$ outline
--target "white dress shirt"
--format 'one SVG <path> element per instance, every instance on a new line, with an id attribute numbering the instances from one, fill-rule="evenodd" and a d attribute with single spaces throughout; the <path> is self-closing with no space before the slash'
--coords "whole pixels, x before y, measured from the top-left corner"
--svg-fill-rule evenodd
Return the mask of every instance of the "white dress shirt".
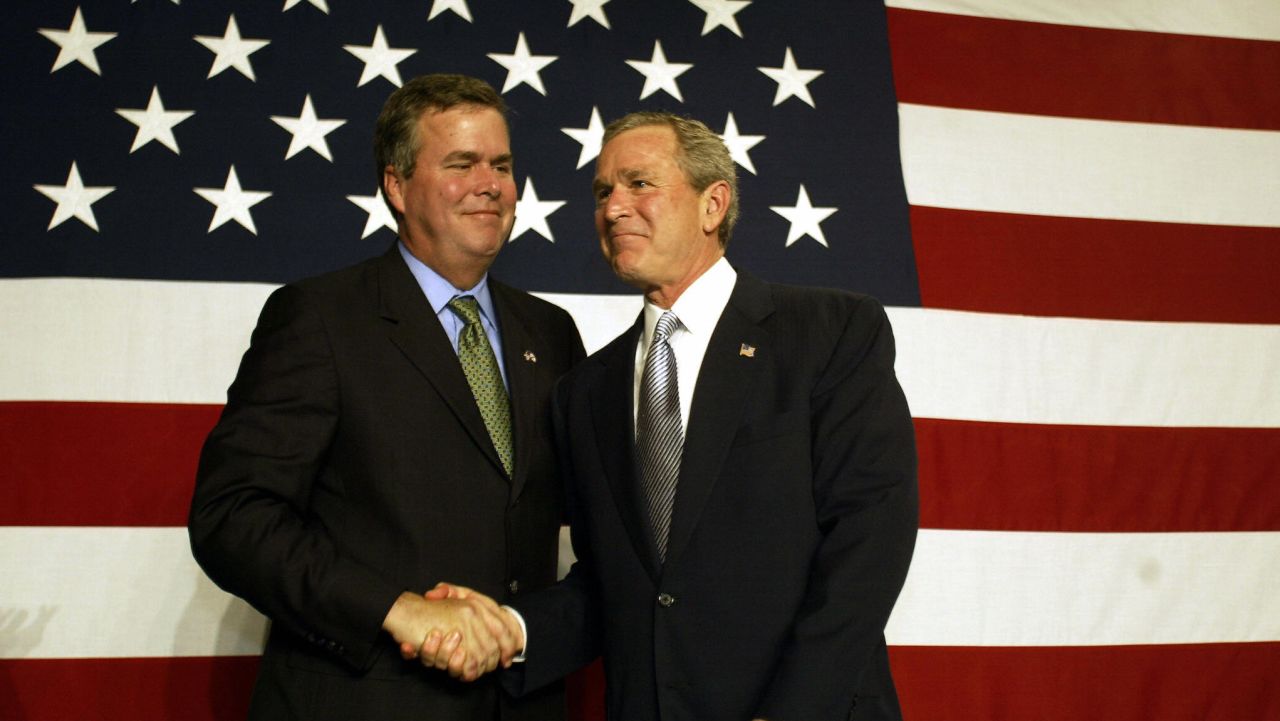
<path id="1" fill-rule="evenodd" d="M 668 339 L 677 363 L 677 380 L 681 410 L 682 429 L 687 434 L 694 389 L 702 362 L 707 350 L 711 336 L 729 300 L 736 282 L 736 272 L 722 256 L 718 261 L 691 284 L 680 296 L 671 308 L 681 323 Z M 633 385 L 633 429 L 638 411 L 644 366 L 658 320 L 666 310 L 646 300 L 643 309 L 643 331 L 637 344 Z"/>
<path id="2" fill-rule="evenodd" d="M 736 272 L 722 256 L 718 261 L 683 292 L 671 308 L 681 323 L 668 339 L 676 359 L 678 388 L 681 408 L 682 428 L 687 433 L 694 388 L 702 361 L 706 353 L 711 336 L 729 300 L 736 281 Z M 657 322 L 665 310 L 646 300 L 643 309 L 643 331 L 637 344 L 633 388 L 633 428 L 638 405 L 644 365 Z M 523 662 L 528 652 L 527 628 L 524 619 L 513 607 L 502 606 L 517 619 L 526 641 L 525 649 L 512 661 Z"/>

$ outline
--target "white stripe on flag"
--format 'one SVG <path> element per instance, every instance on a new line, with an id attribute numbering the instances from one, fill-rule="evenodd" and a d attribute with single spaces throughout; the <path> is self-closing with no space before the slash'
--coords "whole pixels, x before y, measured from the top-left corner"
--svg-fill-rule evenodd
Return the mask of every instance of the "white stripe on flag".
<path id="1" fill-rule="evenodd" d="M 905 588 L 898 601 L 886 631 L 889 643 L 896 645 L 1003 646 L 1163 644 L 1280 641 L 1280 532 L 1236 533 L 1049 533 L 922 530 Z"/>
<path id="2" fill-rule="evenodd" d="M 907 394 L 913 416 L 956 420 L 1085 425 L 1220 427 L 1280 427 L 1280 326 L 1262 325 L 1118 321 L 1022 316 L 927 309 L 889 308 L 898 346 L 897 372 Z"/>
<path id="3" fill-rule="evenodd" d="M 1040 215 L 1205 224 L 1280 227 L 1280 132 L 1074 119 L 904 104 L 899 105 L 903 170 L 909 201 L 914 205 Z"/>
<path id="4" fill-rule="evenodd" d="M 1280 630 L 1280 533 L 1088 534 L 922 530 L 907 585 L 887 629 L 894 645 L 1076 645 L 1278 641 Z M 191 559 L 184 528 L 0 527 L 0 577 L 5 579 L 5 601 L 13 631 L 0 638 L 0 658 L 127 657 L 251 655 L 261 652 L 265 620 L 242 602 L 224 594 L 207 581 Z"/>
<path id="5" fill-rule="evenodd" d="M 1029 423 L 1165 426 L 1280 427 L 1280 325 L 1137 322 L 1019 316 L 925 309 L 889 308 L 899 350 L 898 371 L 915 417 Z M 66 279 L 0 281 L 0 311 L 5 319 L 6 352 L 0 355 L 0 400 L 19 400 L 222 403 L 269 285 Z M 568 309 L 582 327 L 589 350 L 598 347 L 634 322 L 639 296 L 557 295 L 546 297 Z"/>
<path id="6" fill-rule="evenodd" d="M 139 657 L 258 655 L 265 640 L 266 620 L 244 602 L 222 592 L 208 580 L 192 558 L 185 528 L 93 527 L 14 527 L 0 527 L 0 578 L 4 578 L 5 609 L 12 614 L 5 626 L 17 629 L 0 637 L 0 658 Z"/>

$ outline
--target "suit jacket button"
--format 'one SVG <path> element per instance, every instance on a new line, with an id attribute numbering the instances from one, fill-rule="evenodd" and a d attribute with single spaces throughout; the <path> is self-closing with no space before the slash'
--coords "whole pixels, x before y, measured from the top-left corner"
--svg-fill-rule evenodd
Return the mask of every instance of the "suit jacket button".
<path id="1" fill-rule="evenodd" d="M 671 595 L 665 592 L 659 594 L 657 597 L 657 601 L 659 605 L 665 608 L 671 607 L 675 603 L 676 599 Z"/>
<path id="2" fill-rule="evenodd" d="M 513 595 L 518 593 L 520 589 L 520 585 L 518 580 L 511 580 L 507 586 L 508 591 Z"/>

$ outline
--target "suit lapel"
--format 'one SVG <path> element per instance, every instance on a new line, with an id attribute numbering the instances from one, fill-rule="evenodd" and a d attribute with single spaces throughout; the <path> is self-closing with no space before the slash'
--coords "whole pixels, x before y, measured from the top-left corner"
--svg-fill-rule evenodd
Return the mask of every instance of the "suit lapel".
<path id="1" fill-rule="evenodd" d="M 539 406 L 536 402 L 536 382 L 537 342 L 532 328 L 516 304 L 513 290 L 491 279 L 489 285 L 497 313 L 503 348 L 503 359 L 509 390 L 512 418 L 514 462 L 511 499 L 518 498 L 523 489 L 527 476 L 529 457 L 529 439 L 540 421 L 548 422 L 535 416 Z"/>
<path id="2" fill-rule="evenodd" d="M 378 271 L 380 313 L 388 323 L 388 336 L 441 397 L 476 444 L 500 472 L 505 474 L 455 352 L 424 294 L 401 257 L 395 245 L 382 256 Z"/>
<path id="3" fill-rule="evenodd" d="M 633 396 L 636 346 L 642 330 L 642 321 L 638 319 L 633 327 L 600 352 L 598 358 L 605 367 L 590 389 L 593 423 L 598 446 L 597 452 L 624 524 L 637 556 L 653 579 L 658 579 L 660 565 L 651 535 L 638 480 L 635 457 Z"/>
<path id="4" fill-rule="evenodd" d="M 760 322 L 773 312 L 768 288 L 763 282 L 740 272 L 732 296 L 713 332 L 698 375 L 685 441 L 668 545 L 667 564 L 676 563 L 687 545 L 717 478 L 735 434 L 740 426 L 746 403 L 757 383 L 761 370 L 767 366 L 767 355 L 776 351 Z M 749 354 L 743 351 L 744 344 L 752 348 Z"/>

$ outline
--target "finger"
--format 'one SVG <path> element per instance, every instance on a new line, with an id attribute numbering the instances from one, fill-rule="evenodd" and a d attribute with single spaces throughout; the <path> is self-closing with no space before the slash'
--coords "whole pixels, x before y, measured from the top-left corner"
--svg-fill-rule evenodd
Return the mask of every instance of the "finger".
<path id="1" fill-rule="evenodd" d="M 472 589 L 468 587 L 444 582 L 437 585 L 448 588 L 448 597 L 454 599 L 466 599 L 483 594 L 478 594 Z"/>
<path id="2" fill-rule="evenodd" d="M 431 660 L 431 665 L 440 670 L 445 670 L 450 668 L 453 657 L 461 651 L 462 635 L 460 631 L 454 630 L 445 637 L 438 650 L 433 656 Z M 462 658 L 465 659 L 465 651 L 462 651 Z"/>
<path id="3" fill-rule="evenodd" d="M 474 661 L 469 658 L 465 649 L 459 648 L 450 655 L 446 667 L 451 676 L 465 680 L 474 680 Z"/>
<path id="4" fill-rule="evenodd" d="M 405 661 L 416 659 L 419 654 L 418 649 L 412 643 L 404 642 L 399 645 L 399 650 L 402 657 Z"/>
<path id="5" fill-rule="evenodd" d="M 441 631 L 437 629 L 432 629 L 425 638 L 423 643 L 420 648 L 420 654 L 424 657 L 434 657 L 439 651 L 443 639 L 443 635 Z"/>
<path id="6" fill-rule="evenodd" d="M 425 593 L 424 597 L 429 600 L 441 600 L 449 597 L 450 590 L 450 586 L 444 583 L 440 583 Z"/>

